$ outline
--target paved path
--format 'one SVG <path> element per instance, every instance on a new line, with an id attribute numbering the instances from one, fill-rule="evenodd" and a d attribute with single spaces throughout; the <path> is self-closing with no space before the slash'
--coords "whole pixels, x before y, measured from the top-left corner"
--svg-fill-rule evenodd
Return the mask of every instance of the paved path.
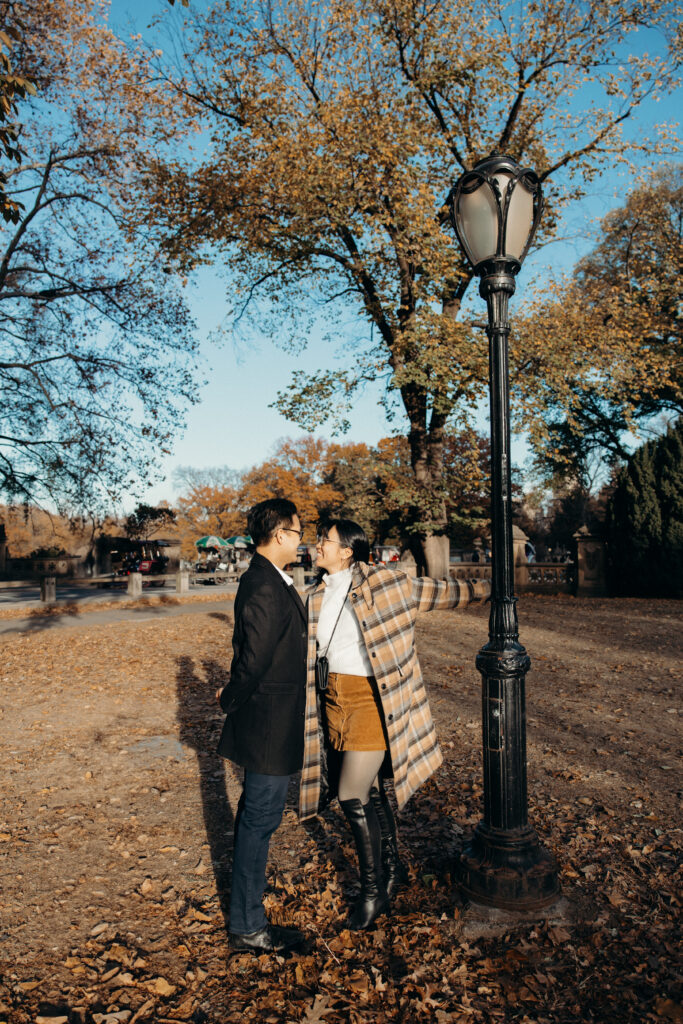
<path id="1" fill-rule="evenodd" d="M 57 582 L 57 595 L 58 603 L 67 602 L 87 603 L 130 599 L 125 584 L 121 584 L 110 587 Z M 40 587 L 35 584 L 17 587 L 0 586 L 0 609 L 23 606 L 29 609 L 45 606 L 40 599 Z M 190 589 L 191 594 L 211 593 L 215 590 L 219 594 L 236 592 L 237 582 L 227 582 L 210 584 L 195 584 Z M 167 580 L 164 587 L 143 587 L 143 596 L 175 594 L 175 580 Z"/>
<path id="2" fill-rule="evenodd" d="M 130 621 L 139 622 L 147 622 L 174 616 L 192 614 L 203 614 L 224 615 L 227 608 L 232 608 L 232 601 L 225 587 L 226 592 L 223 597 L 212 601 L 174 603 L 164 603 L 148 605 L 143 603 L 133 608 L 110 608 L 98 611 L 90 607 L 71 607 L 45 614 L 28 616 L 24 618 L 0 619 L 0 638 L 9 638 L 13 635 L 30 633 L 39 634 L 66 627 L 76 628 Z M 45 607 L 37 602 L 39 608 Z"/>

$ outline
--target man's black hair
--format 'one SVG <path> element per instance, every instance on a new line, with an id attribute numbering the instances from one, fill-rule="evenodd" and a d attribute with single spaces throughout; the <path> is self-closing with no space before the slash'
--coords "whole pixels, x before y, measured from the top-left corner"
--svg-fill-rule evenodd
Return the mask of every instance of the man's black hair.
<path id="1" fill-rule="evenodd" d="M 332 527 L 336 528 L 341 546 L 351 548 L 353 561 L 361 561 L 367 563 L 369 559 L 370 549 L 368 538 L 362 527 L 350 519 L 342 518 L 326 518 L 319 525 L 317 533 L 321 537 L 327 538 Z"/>
<path id="2" fill-rule="evenodd" d="M 296 505 L 291 500 L 277 498 L 262 501 L 250 509 L 247 519 L 247 528 L 255 547 L 263 546 L 269 542 L 277 530 L 284 528 L 293 528 L 293 516 L 298 515 Z"/>

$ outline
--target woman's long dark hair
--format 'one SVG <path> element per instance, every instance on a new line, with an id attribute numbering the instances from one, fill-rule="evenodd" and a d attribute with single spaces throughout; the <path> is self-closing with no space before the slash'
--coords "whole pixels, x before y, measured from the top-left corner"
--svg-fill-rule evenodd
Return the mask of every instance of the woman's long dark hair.
<path id="1" fill-rule="evenodd" d="M 370 554 L 370 546 L 368 538 L 362 527 L 354 521 L 344 518 L 327 518 L 319 524 L 317 532 L 318 537 L 327 538 L 332 527 L 336 528 L 341 546 L 351 548 L 353 562 L 360 561 L 368 563 Z"/>

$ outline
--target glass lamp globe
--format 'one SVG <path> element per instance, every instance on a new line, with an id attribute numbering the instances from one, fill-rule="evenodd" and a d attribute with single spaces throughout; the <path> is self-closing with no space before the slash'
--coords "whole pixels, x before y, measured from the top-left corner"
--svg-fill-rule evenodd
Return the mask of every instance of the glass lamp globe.
<path id="1" fill-rule="evenodd" d="M 531 169 L 523 169 L 510 157 L 495 155 L 481 162 L 461 177 L 449 196 L 449 207 L 454 228 L 469 260 L 476 271 L 492 260 L 506 260 L 514 273 L 519 269 L 532 241 L 542 211 L 542 193 L 537 175 Z"/>

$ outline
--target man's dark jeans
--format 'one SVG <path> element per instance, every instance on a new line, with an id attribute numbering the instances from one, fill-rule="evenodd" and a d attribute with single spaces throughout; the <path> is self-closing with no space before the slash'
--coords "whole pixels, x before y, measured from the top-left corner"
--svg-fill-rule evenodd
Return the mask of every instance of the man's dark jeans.
<path id="1" fill-rule="evenodd" d="M 262 901 L 265 884 L 265 874 L 270 838 L 281 822 L 290 777 L 264 775 L 245 770 L 244 787 L 239 803 L 235 820 L 235 836 L 231 888 L 230 913 L 230 931 L 240 935 L 252 933 L 264 927 L 267 923 Z"/>

